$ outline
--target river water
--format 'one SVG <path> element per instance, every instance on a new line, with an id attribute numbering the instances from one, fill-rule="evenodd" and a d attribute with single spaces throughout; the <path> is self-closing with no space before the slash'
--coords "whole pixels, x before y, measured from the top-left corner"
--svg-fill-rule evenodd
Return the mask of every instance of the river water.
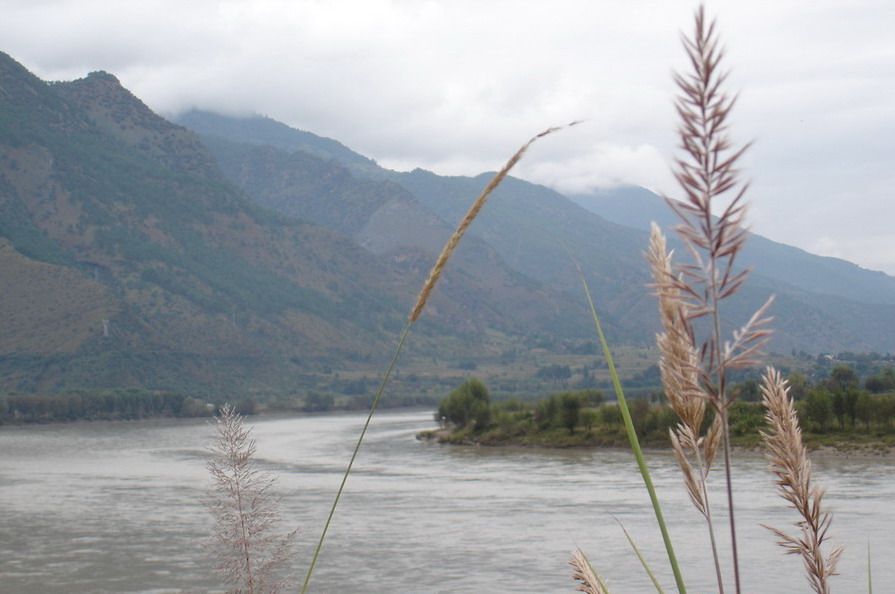
<path id="1" fill-rule="evenodd" d="M 657 529 L 631 453 L 624 450 L 575 451 L 444 446 L 415 441 L 415 432 L 433 426 L 429 411 L 379 413 L 373 422 L 333 524 L 310 591 L 379 593 L 574 592 L 567 563 L 570 551 L 580 545 L 616 594 L 654 591 L 618 524 L 625 526 L 669 592 L 675 591 Z M 30 594 L 223 591 L 209 575 L 213 564 L 205 548 L 212 522 L 202 500 L 210 481 L 204 466 L 214 429 L 200 420 L 157 420 L 0 428 L 0 592 Z M 285 528 L 300 528 L 291 571 L 302 577 L 364 418 L 360 413 L 317 416 L 250 419 L 262 469 L 275 474 Z M 832 586 L 839 592 L 866 592 L 868 544 L 876 592 L 895 591 L 895 565 L 890 561 L 895 543 L 895 461 L 887 459 L 815 457 L 815 476 L 827 489 L 825 501 L 835 514 L 830 535 L 847 548 Z M 784 555 L 762 523 L 784 527 L 796 517 L 773 492 L 773 482 L 760 455 L 738 455 L 735 466 L 736 508 L 744 592 L 809 592 L 798 557 Z M 664 451 L 647 453 L 690 593 L 717 591 L 704 524 L 690 504 L 673 461 Z M 716 501 L 721 499 L 721 473 L 713 480 Z"/>

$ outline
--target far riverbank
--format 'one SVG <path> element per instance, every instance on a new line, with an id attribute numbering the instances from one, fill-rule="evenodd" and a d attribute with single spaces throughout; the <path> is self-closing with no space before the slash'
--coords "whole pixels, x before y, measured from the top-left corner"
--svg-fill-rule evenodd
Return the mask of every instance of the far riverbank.
<path id="1" fill-rule="evenodd" d="M 573 449 L 628 449 L 630 445 L 625 432 L 583 431 L 571 433 L 564 430 L 533 431 L 522 434 L 507 435 L 494 432 L 475 433 L 470 431 L 443 427 L 435 429 L 421 431 L 416 434 L 417 440 L 450 445 L 490 447 Z M 816 456 L 887 458 L 895 459 L 895 440 L 890 436 L 878 436 L 847 433 L 837 434 L 818 434 L 806 433 L 803 437 L 810 454 Z M 732 437 L 732 445 L 735 450 L 762 453 L 763 450 L 758 433 Z M 642 447 L 662 450 L 671 449 L 667 438 L 653 435 L 640 441 Z"/>

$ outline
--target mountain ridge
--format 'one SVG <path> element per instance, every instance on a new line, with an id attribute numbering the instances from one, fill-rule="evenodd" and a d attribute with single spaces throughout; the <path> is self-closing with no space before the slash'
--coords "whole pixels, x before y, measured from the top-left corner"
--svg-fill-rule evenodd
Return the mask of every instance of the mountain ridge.
<path id="1" fill-rule="evenodd" d="M 0 294 L 9 311 L 0 326 L 0 389 L 29 391 L 80 387 L 137 386 L 212 395 L 228 393 L 281 394 L 299 392 L 325 377 L 326 385 L 341 386 L 347 381 L 329 371 L 333 366 L 378 365 L 387 354 L 440 248 L 490 175 L 444 177 L 422 170 L 391 172 L 337 142 L 260 117 L 234 123 L 226 116 L 191 117 L 207 126 L 199 131 L 158 116 L 109 73 L 95 72 L 73 82 L 45 83 L 4 53 L 0 55 Z M 525 345 L 545 344 L 559 352 L 592 339 L 591 323 L 582 295 L 576 261 L 582 265 L 612 343 L 650 345 L 658 322 L 642 252 L 647 242 L 645 231 L 616 223 L 545 187 L 509 177 L 494 194 L 457 252 L 411 340 L 410 360 L 496 358 Z M 825 295 L 812 290 L 811 278 L 788 284 L 757 271 L 754 283 L 729 310 L 730 327 L 776 291 L 782 320 L 774 349 L 895 351 L 895 339 L 885 330 L 895 324 L 895 305 L 863 302 L 846 294 Z M 885 292 L 887 279 L 875 284 L 861 276 L 852 286 Z"/>
<path id="2" fill-rule="evenodd" d="M 868 303 L 895 304 L 895 277 L 880 271 L 866 269 L 843 259 L 812 254 L 803 249 L 778 242 L 751 232 L 750 236 L 739 259 L 746 266 L 757 267 L 757 274 L 793 284 L 798 289 L 855 299 Z M 652 221 L 659 223 L 661 227 L 668 229 L 678 224 L 676 217 L 659 196 L 646 189 L 633 186 L 625 186 L 586 194 L 573 194 L 568 197 L 590 211 L 618 224 L 648 232 Z M 621 208 L 632 204 L 633 208 Z"/>
<path id="3" fill-rule="evenodd" d="M 619 199 L 614 202 L 615 211 L 595 209 L 547 188 L 510 177 L 495 192 L 470 233 L 491 247 L 513 269 L 580 301 L 580 282 L 574 260 L 582 263 L 592 286 L 600 289 L 601 307 L 614 340 L 649 343 L 658 328 L 654 303 L 645 287 L 651 281 L 642 254 L 646 246 L 649 220 L 637 209 Z M 778 332 L 772 348 L 785 351 L 790 349 L 837 350 L 891 350 L 895 344 L 878 325 L 868 320 L 892 321 L 895 302 L 895 278 L 864 271 L 850 263 L 822 258 L 754 235 L 745 252 L 744 264 L 755 266 L 750 292 L 762 292 L 765 298 L 739 296 L 731 307 L 731 314 L 749 316 L 747 302 L 757 307 L 773 293 L 778 294 L 778 305 L 795 319 Z M 401 173 L 380 168 L 352 167 L 355 157 L 341 162 L 339 154 L 333 153 L 321 157 L 343 164 L 355 178 L 395 182 L 443 220 L 459 220 L 468 205 L 468 198 L 484 185 L 491 174 L 484 173 L 477 176 L 442 176 L 420 169 Z M 196 132 L 206 139 L 228 131 L 213 124 L 228 119 L 218 115 L 200 119 Z M 667 225 L 674 215 L 650 192 L 647 212 L 657 214 Z M 248 134 L 253 118 L 243 118 L 239 126 L 256 147 L 266 143 L 265 129 Z M 312 133 L 294 131 L 296 140 L 290 144 L 293 156 L 303 152 L 303 143 L 318 142 Z M 830 330 L 818 341 L 816 331 L 808 329 L 823 319 Z M 279 123 L 278 137 L 289 136 L 288 126 Z M 243 184 L 248 194 L 259 200 L 258 192 Z M 802 279 L 804 269 L 816 271 Z M 848 320 L 851 315 L 858 319 L 854 325 Z M 228 157 L 239 161 L 236 152 Z M 854 289 L 865 290 L 856 297 Z M 340 153 L 347 149 L 339 142 Z M 807 258 L 809 266 L 798 259 Z"/>

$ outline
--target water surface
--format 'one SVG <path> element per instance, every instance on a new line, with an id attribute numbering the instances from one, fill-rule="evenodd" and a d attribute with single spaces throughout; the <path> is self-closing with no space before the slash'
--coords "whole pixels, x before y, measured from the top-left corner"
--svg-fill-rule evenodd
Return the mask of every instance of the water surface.
<path id="1" fill-rule="evenodd" d="M 380 413 L 374 420 L 321 556 L 311 590 L 315 592 L 573 592 L 567 556 L 577 546 L 582 547 L 616 593 L 652 591 L 617 522 L 627 528 L 670 592 L 674 590 L 660 538 L 631 453 L 624 450 L 547 450 L 443 446 L 415 441 L 415 432 L 432 426 L 429 411 Z M 0 591 L 27 594 L 223 591 L 209 575 L 214 562 L 204 552 L 212 522 L 202 502 L 210 481 L 204 466 L 214 430 L 205 420 L 158 420 L 1 428 L 0 436 Z M 361 414 L 250 419 L 262 468 L 276 474 L 285 528 L 300 528 L 292 570 L 302 577 L 364 418 Z M 816 478 L 827 488 L 826 502 L 835 513 L 831 536 L 847 548 L 833 589 L 842 592 L 866 591 L 867 548 L 870 543 L 876 591 L 889 591 L 895 583 L 895 566 L 888 561 L 895 544 L 895 461 L 888 459 L 814 458 Z M 808 592 L 798 557 L 785 555 L 759 522 L 784 527 L 797 518 L 773 492 L 773 481 L 761 456 L 738 455 L 735 471 L 736 507 L 745 592 Z M 647 454 L 690 592 L 716 591 L 704 524 L 690 504 L 673 461 L 665 452 Z M 721 501 L 721 473 L 714 477 L 714 498 Z M 718 512 L 722 531 L 726 532 L 726 519 Z"/>

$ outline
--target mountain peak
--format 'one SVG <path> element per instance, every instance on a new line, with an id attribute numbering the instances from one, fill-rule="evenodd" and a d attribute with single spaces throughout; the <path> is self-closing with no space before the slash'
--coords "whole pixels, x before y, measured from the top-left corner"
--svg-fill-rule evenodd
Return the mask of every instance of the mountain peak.
<path id="1" fill-rule="evenodd" d="M 108 82 L 116 85 L 121 86 L 119 79 L 114 75 L 106 71 L 99 70 L 99 71 L 90 72 L 86 78 L 95 80 Z"/>
<path id="2" fill-rule="evenodd" d="M 58 92 L 86 113 L 99 128 L 157 162 L 175 171 L 213 177 L 218 177 L 218 169 L 213 159 L 195 134 L 158 116 L 142 101 L 121 84 L 117 77 L 105 71 L 90 72 L 87 77 L 69 82 L 56 83 L 54 87 Z"/>

